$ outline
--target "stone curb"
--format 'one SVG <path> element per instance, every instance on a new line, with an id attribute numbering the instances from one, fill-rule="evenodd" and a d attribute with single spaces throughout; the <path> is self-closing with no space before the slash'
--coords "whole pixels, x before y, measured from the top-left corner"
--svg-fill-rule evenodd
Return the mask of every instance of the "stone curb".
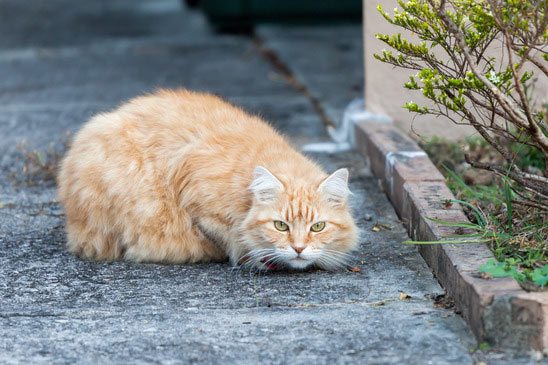
<path id="1" fill-rule="evenodd" d="M 545 351 L 548 347 L 548 292 L 530 293 L 522 289 L 512 278 L 481 279 L 478 274 L 478 267 L 494 256 L 484 244 L 436 244 L 431 245 L 418 245 L 418 249 L 440 283 L 446 290 L 480 342 L 487 342 L 493 345 L 525 351 L 531 349 Z M 354 134 L 355 144 L 362 155 L 368 159 L 372 171 L 378 178 L 412 239 L 419 241 L 437 241 L 459 233 L 454 227 L 445 226 L 435 222 L 431 218 L 452 222 L 468 222 L 460 206 L 448 202 L 455 198 L 445 183 L 444 178 L 416 142 L 389 122 L 372 119 L 355 118 L 354 123 Z"/>

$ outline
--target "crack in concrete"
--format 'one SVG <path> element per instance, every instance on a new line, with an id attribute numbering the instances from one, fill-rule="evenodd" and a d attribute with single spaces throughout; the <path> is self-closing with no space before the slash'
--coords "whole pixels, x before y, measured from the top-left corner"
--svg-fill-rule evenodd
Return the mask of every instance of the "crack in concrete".
<path id="1" fill-rule="evenodd" d="M 328 126 L 335 127 L 335 123 L 327 114 L 321 103 L 310 91 L 303 82 L 299 80 L 289 66 L 285 64 L 275 51 L 267 47 L 263 39 L 257 36 L 252 39 L 254 44 L 261 55 L 272 67 L 282 75 L 287 83 L 309 100 L 314 110 L 319 116 L 326 127 Z"/>

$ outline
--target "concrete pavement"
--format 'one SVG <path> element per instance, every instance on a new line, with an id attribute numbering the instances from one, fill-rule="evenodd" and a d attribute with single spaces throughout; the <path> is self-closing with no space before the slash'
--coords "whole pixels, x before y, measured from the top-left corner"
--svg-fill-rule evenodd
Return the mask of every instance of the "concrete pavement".
<path id="1" fill-rule="evenodd" d="M 330 171 L 343 166 L 350 168 L 354 214 L 362 231 L 360 248 L 355 261 L 361 272 L 322 272 L 253 274 L 231 268 L 228 264 L 194 265 L 167 265 L 85 262 L 69 254 L 65 248 L 63 213 L 55 198 L 55 183 L 43 169 L 63 151 L 67 133 L 74 132 L 94 113 L 108 109 L 133 96 L 162 87 L 185 87 L 218 93 L 271 121 L 276 128 L 289 135 L 296 145 L 327 139 L 321 119 L 307 96 L 292 88 L 260 52 L 252 38 L 214 35 L 200 15 L 181 9 L 177 0 L 125 0 L 89 2 L 0 0 L 0 277 L 0 363 L 250 363 L 280 364 L 291 363 L 358 363 L 471 364 L 481 356 L 468 351 L 477 344 L 461 318 L 451 310 L 435 306 L 431 298 L 443 292 L 414 247 L 400 244 L 408 237 L 384 194 L 357 152 L 312 156 Z M 325 109 L 334 119 L 346 100 L 358 95 L 362 89 L 341 81 L 317 96 Z M 332 82 L 309 82 L 302 76 L 311 91 L 325 88 Z M 268 33 L 283 37 L 275 30 L 263 29 L 263 41 L 269 42 Z M 387 227 L 378 232 L 371 230 L 376 221 Z M 400 291 L 412 298 L 400 301 Z M 500 354 L 490 358 L 504 361 Z"/>

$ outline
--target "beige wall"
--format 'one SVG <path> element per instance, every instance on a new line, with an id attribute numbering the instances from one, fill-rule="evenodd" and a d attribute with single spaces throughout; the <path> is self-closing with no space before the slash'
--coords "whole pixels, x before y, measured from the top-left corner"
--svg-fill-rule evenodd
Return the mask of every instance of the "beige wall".
<path id="1" fill-rule="evenodd" d="M 390 14 L 397 5 L 397 0 L 363 0 L 364 8 L 364 21 L 365 99 L 366 107 L 370 112 L 385 114 L 391 117 L 399 127 L 411 134 L 414 138 L 418 138 L 417 134 L 423 136 L 439 135 L 455 140 L 474 133 L 473 129 L 464 126 L 456 125 L 448 120 L 431 116 L 417 116 L 401 107 L 408 101 L 413 101 L 419 103 L 424 100 L 419 92 L 404 89 L 403 85 L 414 71 L 397 68 L 374 59 L 373 54 L 379 53 L 388 46 L 374 38 L 376 33 L 383 33 L 388 34 L 401 33 L 401 29 L 388 24 L 376 9 L 377 4 L 381 4 Z M 422 105 L 428 105 L 425 101 Z"/>

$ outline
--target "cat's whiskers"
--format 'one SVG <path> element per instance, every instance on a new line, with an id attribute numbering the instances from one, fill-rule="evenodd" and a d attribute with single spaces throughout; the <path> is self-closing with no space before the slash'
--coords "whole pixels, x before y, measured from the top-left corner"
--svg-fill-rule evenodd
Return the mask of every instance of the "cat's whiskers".
<path id="1" fill-rule="evenodd" d="M 331 250 L 327 249 L 329 250 L 323 250 L 323 252 L 322 252 L 325 256 L 329 256 L 336 257 L 342 260 L 349 261 L 351 261 L 355 259 L 356 258 L 352 255 L 335 250 Z"/>
<path id="2" fill-rule="evenodd" d="M 239 266 L 244 267 L 254 270 L 261 271 L 260 263 L 264 264 L 268 263 L 271 257 L 276 258 L 275 248 L 264 248 L 262 249 L 253 249 L 243 256 L 244 260 Z M 266 261 L 263 259 L 268 258 Z"/>
<path id="3" fill-rule="evenodd" d="M 287 260 L 283 254 L 277 251 L 274 251 L 265 256 L 266 259 L 263 259 L 259 262 L 261 263 L 266 267 L 272 266 L 276 266 L 281 263 L 282 264 L 286 264 Z"/>
<path id="4" fill-rule="evenodd" d="M 320 256 L 317 261 L 321 267 L 323 267 L 329 270 L 340 268 L 348 267 L 350 266 L 349 262 L 354 258 L 350 255 L 336 250 L 327 249 L 323 249 L 323 255 Z"/>
<path id="5" fill-rule="evenodd" d="M 243 257 L 255 257 L 257 256 L 265 253 L 274 251 L 274 249 L 270 248 L 265 248 L 261 249 L 253 249 L 246 253 Z"/>
<path id="6" fill-rule="evenodd" d="M 268 266 L 282 264 L 286 264 L 291 260 L 296 258 L 292 250 L 290 249 L 259 248 L 251 250 L 240 259 L 240 265 L 234 269 L 239 270 L 248 269 L 253 273 L 260 273 L 268 270 Z M 312 262 L 321 268 L 328 270 L 334 270 L 346 267 L 351 267 L 350 262 L 356 259 L 350 254 L 332 249 L 323 248 L 323 249 L 310 251 L 302 258 Z"/>
<path id="7" fill-rule="evenodd" d="M 281 255 L 277 253 L 273 253 L 275 254 L 269 255 L 267 260 L 263 261 L 263 263 L 267 265 L 270 264 L 275 264 L 280 262 L 281 261 L 285 261 L 284 257 Z"/>
<path id="8" fill-rule="evenodd" d="M 317 264 L 323 269 L 328 270 L 335 270 L 337 269 L 346 266 L 342 263 L 338 261 L 336 261 L 331 257 L 324 256 L 317 260 Z"/>
<path id="9" fill-rule="evenodd" d="M 349 262 L 352 258 L 348 256 L 340 255 L 336 253 L 329 253 L 328 255 L 324 255 L 334 260 L 345 264 Z"/>

